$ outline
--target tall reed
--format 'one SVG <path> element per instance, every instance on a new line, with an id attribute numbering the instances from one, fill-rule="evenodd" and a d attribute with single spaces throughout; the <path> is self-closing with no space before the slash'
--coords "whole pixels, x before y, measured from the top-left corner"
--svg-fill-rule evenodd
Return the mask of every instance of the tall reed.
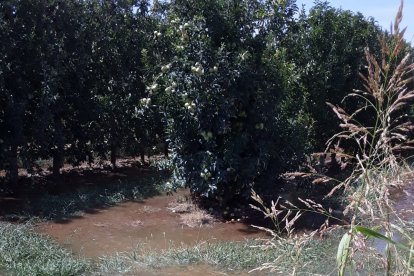
<path id="1" fill-rule="evenodd" d="M 403 2 L 402 0 L 389 36 L 385 34 L 380 38 L 381 52 L 381 57 L 375 57 L 369 49 L 365 50 L 366 64 L 366 74 L 360 74 L 366 90 L 362 91 L 357 90 L 345 97 L 344 102 L 349 98 L 358 98 L 362 103 L 362 107 L 350 113 L 340 107 L 328 103 L 341 121 L 342 131 L 331 138 L 328 142 L 328 147 L 339 145 L 344 141 L 351 141 L 359 148 L 353 157 L 355 161 L 355 167 L 351 176 L 339 185 L 347 190 L 355 189 L 350 198 L 350 203 L 344 211 L 352 214 L 350 229 L 343 237 L 339 245 L 337 258 L 339 275 L 344 275 L 348 265 L 358 263 L 356 256 L 361 249 L 361 242 L 366 238 L 374 238 L 384 240 L 387 244 L 383 260 L 385 275 L 407 275 L 414 272 L 412 265 L 412 254 L 413 240 L 409 233 L 411 229 L 409 223 L 402 218 L 390 198 L 390 192 L 393 186 L 403 186 L 408 180 L 409 170 L 401 154 L 407 149 L 412 149 L 413 141 L 409 136 L 414 126 L 405 112 L 414 98 L 414 91 L 410 86 L 413 80 L 414 65 L 410 53 L 406 52 L 404 34 L 406 29 L 399 29 L 403 16 Z M 396 234 L 405 238 L 408 245 L 395 241 L 392 237 Z M 361 226 L 361 218 L 371 217 L 369 225 Z M 371 122 L 357 120 L 361 118 L 374 118 Z M 365 226 L 378 225 L 376 230 Z"/>
<path id="2" fill-rule="evenodd" d="M 343 213 L 350 218 L 350 223 L 338 246 L 337 257 L 337 269 L 340 276 L 357 272 L 375 275 L 380 271 L 384 271 L 386 275 L 408 275 L 414 273 L 413 265 L 414 231 L 413 223 L 406 220 L 396 208 L 391 196 L 392 191 L 405 185 L 412 173 L 402 154 L 408 149 L 413 149 L 414 142 L 410 136 L 414 127 L 406 113 L 414 99 L 413 81 L 414 64 L 404 39 L 405 28 L 400 30 L 403 14 L 403 2 L 402 0 L 390 33 L 380 36 L 381 55 L 377 58 L 369 49 L 365 49 L 366 68 L 360 75 L 364 85 L 364 90 L 356 90 L 343 98 L 342 105 L 350 99 L 360 104 L 356 110 L 349 112 L 343 107 L 328 103 L 339 119 L 342 130 L 327 141 L 327 151 L 344 154 L 336 151 L 345 143 L 354 145 L 357 151 L 347 154 L 354 166 L 352 171 L 345 180 L 339 182 L 327 196 L 330 196 L 339 191 L 343 191 L 347 196 L 349 202 Z M 258 196 L 253 193 L 253 197 L 261 206 L 264 213 L 279 225 L 277 218 L 282 211 L 276 208 L 276 203 L 270 208 L 265 207 Z M 286 175 L 305 177 L 317 175 L 314 184 L 335 180 L 330 177 L 319 174 L 315 170 L 309 173 L 292 173 Z M 368 239 L 379 239 L 386 243 L 385 252 L 380 252 L 368 242 Z M 396 241 L 395 236 L 403 237 L 404 242 Z M 283 217 L 289 224 L 288 217 Z M 286 224 L 290 230 L 292 225 Z"/>

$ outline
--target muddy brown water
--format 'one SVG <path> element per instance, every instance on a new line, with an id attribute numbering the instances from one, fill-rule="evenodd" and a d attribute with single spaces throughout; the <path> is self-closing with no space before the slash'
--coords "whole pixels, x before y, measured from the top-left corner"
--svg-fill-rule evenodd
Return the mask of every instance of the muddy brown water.
<path id="1" fill-rule="evenodd" d="M 395 207 L 398 211 L 400 216 L 404 219 L 408 221 L 414 221 L 414 180 L 408 184 L 403 187 L 395 191 L 391 191 L 392 193 L 391 199 L 393 199 L 395 203 Z"/>
<path id="2" fill-rule="evenodd" d="M 65 220 L 42 222 L 35 226 L 38 231 L 51 237 L 59 243 L 79 256 L 94 259 L 103 256 L 108 256 L 120 252 L 126 252 L 134 250 L 137 245 L 144 244 L 145 248 L 157 251 L 176 246 L 189 246 L 207 241 L 211 242 L 220 241 L 241 241 L 258 237 L 264 237 L 264 233 L 246 224 L 237 222 L 233 223 L 217 222 L 209 226 L 189 228 L 181 223 L 179 214 L 171 212 L 169 204 L 188 195 L 188 191 L 181 191 L 173 196 L 162 195 L 153 197 L 139 202 L 127 202 L 111 207 L 103 205 L 93 206 L 85 211 L 83 215 L 69 217 Z M 99 168 L 65 168 L 56 191 L 50 189 L 45 184 L 55 183 L 53 179 L 49 179 L 49 173 L 45 172 L 37 176 L 44 185 L 34 191 L 22 189 L 10 196 L 0 196 L 0 215 L 9 220 L 15 219 L 19 221 L 21 217 L 13 215 L 25 213 L 42 216 L 36 208 L 44 193 L 60 195 L 74 190 L 87 188 L 97 185 L 110 184 L 119 179 L 139 183 L 144 186 L 148 179 L 152 182 L 153 172 L 145 167 L 137 166 L 134 161 L 127 158 L 115 172 L 103 170 Z M 135 272 L 130 275 L 203 275 L 252 275 L 242 272 L 220 272 L 215 267 L 204 264 L 168 267 L 157 270 Z M 22 180 L 24 185 L 26 172 L 21 172 Z"/>
<path id="3" fill-rule="evenodd" d="M 401 218 L 408 222 L 414 222 L 414 180 L 407 184 L 398 188 L 393 188 L 390 192 L 391 195 L 390 198 L 394 203 L 394 207 L 400 217 Z M 379 239 L 375 239 L 373 245 L 381 254 L 385 254 L 387 243 L 384 241 Z M 394 233 L 393 240 L 404 243 L 406 242 L 402 236 L 398 233 Z M 386 234 L 383 231 L 382 234 Z"/>
<path id="4" fill-rule="evenodd" d="M 71 250 L 76 254 L 90 258 L 94 258 L 104 255 L 111 255 L 117 252 L 131 251 L 138 245 L 144 244 L 155 250 L 169 249 L 173 246 L 192 245 L 205 241 L 236 241 L 265 236 L 262 232 L 248 225 L 238 222 L 233 223 L 217 222 L 212 225 L 191 228 L 180 223 L 179 214 L 171 212 L 168 208 L 170 203 L 176 201 L 187 194 L 185 190 L 172 196 L 166 195 L 158 196 L 139 202 L 126 202 L 111 208 L 98 210 L 93 213 L 86 213 L 82 216 L 70 218 L 66 221 L 50 221 L 39 224 L 37 228 L 40 232 L 48 235 Z"/>
<path id="5" fill-rule="evenodd" d="M 182 191 L 172 196 L 166 195 L 158 196 L 139 202 L 127 202 L 106 209 L 102 209 L 63 221 L 50 221 L 39 224 L 36 228 L 41 232 L 47 234 L 76 254 L 90 258 L 94 258 L 104 255 L 111 255 L 117 252 L 131 251 L 138 245 L 144 244 L 154 250 L 161 250 L 171 248 L 172 246 L 191 245 L 206 241 L 240 241 L 260 237 L 264 237 L 264 233 L 242 222 L 229 223 L 217 222 L 212 225 L 192 228 L 182 224 L 178 214 L 172 212 L 168 209 L 170 203 L 188 195 L 188 191 Z M 402 214 L 405 219 L 414 220 L 414 181 L 401 189 L 392 192 L 396 207 Z"/>
<path id="6" fill-rule="evenodd" d="M 260 272 L 254 272 L 250 273 L 237 271 L 238 272 L 221 272 L 216 270 L 212 267 L 204 264 L 199 265 L 183 266 L 178 266 L 168 267 L 156 270 L 150 271 L 142 271 L 134 275 L 145 276 L 178 276 L 176 275 L 183 276 L 212 276 L 229 275 L 236 276 L 234 275 L 241 276 L 250 276 L 248 275 L 256 276 L 260 276 L 271 275 Z"/>

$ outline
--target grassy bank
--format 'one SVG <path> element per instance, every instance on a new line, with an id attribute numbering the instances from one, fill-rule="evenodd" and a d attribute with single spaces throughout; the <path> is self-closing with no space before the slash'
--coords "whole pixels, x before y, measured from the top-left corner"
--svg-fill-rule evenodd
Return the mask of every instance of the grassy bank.
<path id="1" fill-rule="evenodd" d="M 132 252 L 116 254 L 115 256 L 102 258 L 99 264 L 99 271 L 109 274 L 133 274 L 138 271 L 160 269 L 167 267 L 175 267 L 204 264 L 208 264 L 212 269 L 226 273 L 252 270 L 264 264 L 269 263 L 277 264 L 277 269 L 271 273 L 270 270 L 263 271 L 263 274 L 270 273 L 271 275 L 286 275 L 291 273 L 295 269 L 297 274 L 316 275 L 327 275 L 335 271 L 335 256 L 338 234 L 333 234 L 328 237 L 320 240 L 312 240 L 306 246 L 300 257 L 299 262 L 296 262 L 296 256 L 295 246 L 291 241 L 280 242 L 278 247 L 264 249 L 258 245 L 263 245 L 263 241 L 257 241 L 251 240 L 243 242 L 204 242 L 192 247 L 174 247 L 161 253 L 152 252 L 144 244 Z"/>
<path id="2" fill-rule="evenodd" d="M 189 266 L 208 265 L 212 272 L 234 273 L 247 272 L 261 266 L 269 268 L 259 273 L 262 275 L 293 275 L 325 275 L 333 275 L 337 273 L 335 257 L 339 239 L 345 230 L 337 230 L 329 234 L 322 239 L 316 238 L 307 240 L 304 246 L 300 237 L 287 240 L 273 240 L 272 244 L 257 240 L 247 240 L 243 242 L 220 242 L 208 241 L 189 247 L 171 245 L 169 249 L 161 252 L 156 252 L 145 244 L 138 246 L 134 251 L 118 253 L 112 256 L 105 256 L 93 261 L 76 257 L 69 251 L 61 247 L 49 238 L 34 231 L 30 224 L 20 225 L 0 222 L 0 275 L 120 275 L 138 275 L 143 271 L 158 273 L 167 268 L 180 268 Z M 372 261 L 367 254 L 358 254 L 358 259 Z M 372 262 L 371 268 L 365 267 L 365 271 L 374 271 L 379 272 Z M 303 250 L 297 250 L 299 245 Z M 272 266 L 275 270 L 271 271 Z"/>
<path id="3" fill-rule="evenodd" d="M 34 232 L 30 225 L 16 225 L 8 223 L 0 222 L 0 271 L 4 271 L 6 275 L 63 275 L 81 275 L 90 271 L 90 264 L 84 260 L 75 257 L 68 251 L 62 248 L 50 239 L 44 236 Z"/>

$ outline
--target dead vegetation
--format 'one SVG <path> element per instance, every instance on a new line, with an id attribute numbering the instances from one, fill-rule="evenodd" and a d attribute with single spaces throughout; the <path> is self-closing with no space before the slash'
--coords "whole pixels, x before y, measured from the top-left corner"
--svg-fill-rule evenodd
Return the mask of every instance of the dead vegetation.
<path id="1" fill-rule="evenodd" d="M 205 210 L 201 209 L 194 203 L 193 203 L 191 199 L 187 197 L 180 197 L 177 201 L 170 203 L 168 209 L 172 212 L 178 214 L 182 224 L 191 228 L 202 227 L 212 227 L 216 222 L 217 224 L 217 219 Z"/>

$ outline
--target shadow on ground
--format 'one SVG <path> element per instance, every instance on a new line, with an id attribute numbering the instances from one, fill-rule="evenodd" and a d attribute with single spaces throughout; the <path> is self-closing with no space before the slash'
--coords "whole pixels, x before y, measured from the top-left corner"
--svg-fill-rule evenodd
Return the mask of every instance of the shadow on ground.
<path id="1" fill-rule="evenodd" d="M 21 177 L 18 184 L 13 187 L 8 186 L 3 182 L 0 192 L 0 220 L 20 222 L 34 217 L 68 223 L 73 218 L 81 218 L 83 214 L 94 214 L 125 201 L 140 201 L 160 194 L 169 175 L 154 168 L 146 166 L 141 166 L 139 162 L 134 162 L 130 160 L 122 163 L 120 167 L 114 170 L 84 167 L 66 170 L 57 179 L 50 174 L 27 177 Z"/>

